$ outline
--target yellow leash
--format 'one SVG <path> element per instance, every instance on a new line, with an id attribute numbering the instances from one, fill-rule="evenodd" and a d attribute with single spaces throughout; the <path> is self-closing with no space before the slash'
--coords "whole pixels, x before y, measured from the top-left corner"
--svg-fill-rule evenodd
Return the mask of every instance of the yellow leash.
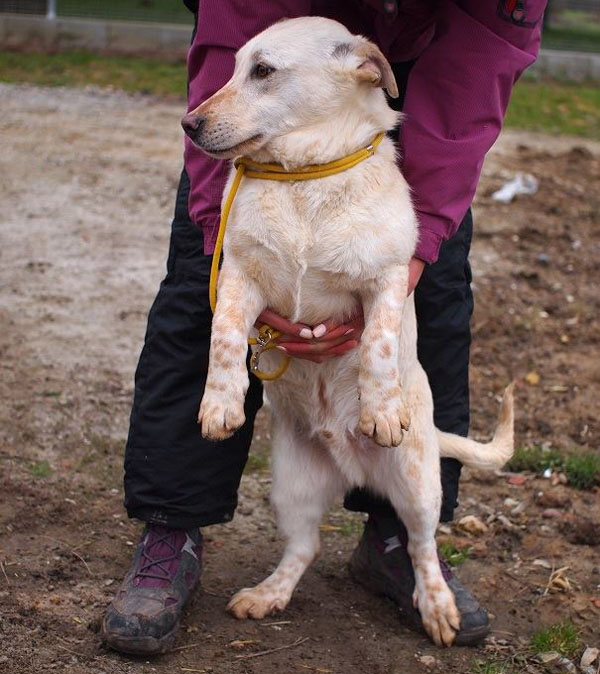
<path id="1" fill-rule="evenodd" d="M 209 288 L 210 304 L 213 314 L 216 306 L 218 270 L 227 223 L 232 205 L 243 177 L 266 180 L 289 181 L 299 181 L 323 178 L 349 169 L 373 155 L 384 137 L 385 133 L 379 133 L 368 146 L 340 159 L 324 164 L 307 166 L 293 171 L 287 171 L 282 165 L 256 162 L 244 157 L 237 158 L 234 162 L 236 173 L 221 213 L 220 223 L 212 261 Z M 260 354 L 276 347 L 276 343 L 282 333 L 265 324 L 260 328 L 258 337 L 249 339 L 248 344 L 259 347 L 253 352 L 251 359 L 251 371 L 262 380 L 271 381 L 281 376 L 289 366 L 290 356 L 286 355 L 280 367 L 272 373 L 266 373 L 258 370 Z"/>

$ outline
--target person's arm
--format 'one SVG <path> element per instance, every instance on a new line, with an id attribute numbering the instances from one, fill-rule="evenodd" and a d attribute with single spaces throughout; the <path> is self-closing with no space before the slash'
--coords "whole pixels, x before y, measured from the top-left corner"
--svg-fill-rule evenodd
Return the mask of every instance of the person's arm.
<path id="1" fill-rule="evenodd" d="M 248 40 L 281 18 L 290 18 L 310 14 L 310 0 L 257 0 L 251 3 L 244 0 L 204 0 L 200 3 L 195 34 L 187 59 L 189 87 L 188 92 L 188 111 L 194 109 L 224 85 L 233 73 L 235 52 Z M 192 222 L 203 229 L 205 254 L 212 254 L 219 225 L 221 198 L 229 168 L 229 162 L 208 157 L 186 137 L 185 141 L 184 162 L 190 181 L 189 211 Z"/>
<path id="2" fill-rule="evenodd" d="M 547 0 L 451 0 L 440 0 L 434 38 L 418 59 L 410 73 L 404 107 L 405 116 L 399 138 L 403 160 L 403 173 L 411 187 L 420 225 L 420 234 L 416 257 L 427 263 L 435 263 L 442 242 L 454 234 L 472 202 L 485 155 L 499 135 L 513 85 L 522 72 L 535 61 L 539 48 L 541 21 Z"/>

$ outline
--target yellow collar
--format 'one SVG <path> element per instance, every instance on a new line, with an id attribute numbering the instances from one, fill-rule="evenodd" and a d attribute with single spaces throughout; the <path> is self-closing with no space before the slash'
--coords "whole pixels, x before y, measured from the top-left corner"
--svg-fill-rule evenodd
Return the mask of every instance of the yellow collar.
<path id="1" fill-rule="evenodd" d="M 273 163 L 266 163 L 256 162 L 244 157 L 237 158 L 234 162 L 235 169 L 243 167 L 245 176 L 250 178 L 270 180 L 293 181 L 316 179 L 342 172 L 351 168 L 374 154 L 385 134 L 380 132 L 368 146 L 340 159 L 323 164 L 311 165 L 291 171 L 286 170 L 283 166 Z"/>
<path id="2" fill-rule="evenodd" d="M 368 146 L 342 158 L 323 164 L 312 165 L 289 171 L 279 164 L 255 162 L 245 157 L 237 158 L 234 162 L 236 173 L 222 210 L 219 228 L 212 261 L 209 288 L 210 305 L 214 314 L 216 303 L 218 271 L 225 233 L 230 211 L 243 176 L 256 179 L 283 181 L 301 181 L 322 178 L 345 171 L 372 156 L 385 136 L 383 132 L 377 135 Z M 285 356 L 281 366 L 273 373 L 264 373 L 257 368 L 261 352 L 275 348 L 277 339 L 282 335 L 268 326 L 262 326 L 258 339 L 252 338 L 248 340 L 250 345 L 257 345 L 258 349 L 254 351 L 251 361 L 251 370 L 259 379 L 272 380 L 277 378 L 285 372 L 290 360 L 290 356 Z"/>

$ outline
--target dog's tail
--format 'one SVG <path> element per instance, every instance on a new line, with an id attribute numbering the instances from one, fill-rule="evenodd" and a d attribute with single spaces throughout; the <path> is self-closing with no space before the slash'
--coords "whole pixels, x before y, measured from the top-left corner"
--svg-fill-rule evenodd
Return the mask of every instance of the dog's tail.
<path id="1" fill-rule="evenodd" d="M 513 393 L 514 381 L 505 390 L 501 404 L 497 425 L 493 438 L 487 443 L 481 443 L 467 438 L 437 430 L 437 435 L 440 448 L 440 455 L 457 459 L 466 465 L 473 468 L 487 470 L 499 469 L 512 457 L 514 449 L 514 398 Z"/>

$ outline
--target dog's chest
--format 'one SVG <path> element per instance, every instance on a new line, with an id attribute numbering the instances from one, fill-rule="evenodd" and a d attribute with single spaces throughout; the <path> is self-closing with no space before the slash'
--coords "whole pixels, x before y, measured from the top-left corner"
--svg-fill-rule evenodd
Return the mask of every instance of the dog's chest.
<path id="1" fill-rule="evenodd" d="M 358 199 L 350 200 L 345 189 L 321 189 L 305 184 L 267 183 L 255 181 L 241 190 L 231 214 L 227 249 L 234 254 L 248 276 L 258 282 L 270 306 L 296 321 L 301 315 L 305 321 L 319 313 L 324 317 L 346 312 L 356 303 L 355 294 L 365 279 L 374 277 L 385 264 L 390 252 L 389 247 L 374 245 L 373 232 L 368 223 L 370 216 L 367 208 L 361 207 Z M 371 242 L 369 246 L 364 245 L 366 238 Z"/>

